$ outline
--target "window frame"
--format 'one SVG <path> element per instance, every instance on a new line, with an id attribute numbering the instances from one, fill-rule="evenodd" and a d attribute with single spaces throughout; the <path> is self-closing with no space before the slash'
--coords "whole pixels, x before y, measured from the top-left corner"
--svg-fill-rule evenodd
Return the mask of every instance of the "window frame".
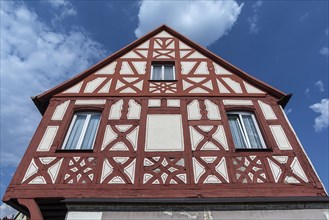
<path id="1" fill-rule="evenodd" d="M 228 121 L 228 123 L 231 134 L 233 141 L 234 149 L 239 150 L 267 150 L 269 149 L 266 144 L 264 136 L 261 130 L 260 124 L 258 122 L 254 112 L 246 111 L 228 111 L 226 114 Z M 252 120 L 253 124 L 255 127 L 257 134 L 258 137 L 261 143 L 261 147 L 259 148 L 253 148 L 251 145 L 245 124 L 242 117 L 244 115 L 250 115 Z M 243 138 L 244 144 L 247 148 L 240 148 L 235 146 L 232 129 L 230 128 L 230 124 L 229 119 L 230 115 L 233 115 L 238 118 L 238 122 L 239 128 Z"/>
<path id="2" fill-rule="evenodd" d="M 152 62 L 151 65 L 151 72 L 150 81 L 176 81 L 176 77 L 175 64 L 174 62 Z M 161 66 L 161 79 L 153 79 L 154 73 L 154 66 Z M 172 79 L 165 79 L 165 71 L 164 67 L 167 66 L 173 67 L 172 68 Z"/>
<path id="3" fill-rule="evenodd" d="M 69 127 L 65 135 L 65 137 L 62 145 L 60 150 L 68 151 L 72 151 L 76 150 L 81 151 L 89 151 L 94 149 L 94 146 L 96 141 L 97 135 L 100 125 L 102 113 L 98 111 L 77 111 L 79 112 L 74 112 L 72 119 L 71 119 Z M 66 147 L 68 141 L 75 123 L 78 115 L 87 115 L 86 119 L 84 120 L 82 130 L 80 134 L 79 138 L 77 142 L 77 146 L 76 147 L 71 149 L 67 148 Z M 83 142 L 86 135 L 87 129 L 92 115 L 98 115 L 99 117 L 98 124 L 95 132 L 95 136 L 92 144 L 90 148 L 85 149 L 81 149 L 82 145 Z"/>

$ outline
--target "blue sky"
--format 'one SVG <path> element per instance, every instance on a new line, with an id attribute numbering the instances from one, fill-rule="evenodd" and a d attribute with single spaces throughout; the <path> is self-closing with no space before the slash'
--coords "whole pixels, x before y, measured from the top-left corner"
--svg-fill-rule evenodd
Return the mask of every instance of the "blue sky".
<path id="1" fill-rule="evenodd" d="M 174 1 L 76 1 L 60 0 L 48 1 L 1 1 L 1 145 L 1 198 L 41 118 L 30 97 L 39 94 L 48 89 L 75 75 L 160 25 L 164 23 L 215 53 L 251 75 L 287 93 L 294 93 L 285 110 L 317 172 L 327 189 L 329 188 L 328 169 L 328 122 L 329 118 L 328 107 L 329 103 L 328 94 L 328 1 Z M 1 208 L 1 217 L 11 211 L 2 203 Z"/>

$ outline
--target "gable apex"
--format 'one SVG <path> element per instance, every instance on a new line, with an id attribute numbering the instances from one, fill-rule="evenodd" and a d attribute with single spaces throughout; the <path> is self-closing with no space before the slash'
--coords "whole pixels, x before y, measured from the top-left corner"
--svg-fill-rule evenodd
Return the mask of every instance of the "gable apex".
<path id="1" fill-rule="evenodd" d="M 85 86 L 81 86 L 81 82 L 87 83 L 86 79 L 98 81 L 100 88 L 110 84 L 116 88 L 114 80 L 109 78 L 101 82 L 90 76 L 92 75 L 102 77 L 104 76 L 111 77 L 117 72 L 121 74 L 133 77 L 146 73 L 146 69 L 151 67 L 145 62 L 154 59 L 161 61 L 181 59 L 182 67 L 182 74 L 189 74 L 188 69 L 183 69 L 183 65 L 188 66 L 190 70 L 196 68 L 196 74 L 207 75 L 208 73 L 207 68 L 213 68 L 207 64 L 205 59 L 210 59 L 214 68 L 215 74 L 224 76 L 235 75 L 241 79 L 244 86 L 248 92 L 256 94 L 268 94 L 274 97 L 275 99 L 280 100 L 288 95 L 258 80 L 239 69 L 198 44 L 192 41 L 165 25 L 163 25 L 140 38 L 81 73 L 57 86 L 37 96 L 32 98 L 38 109 L 43 114 L 48 105 L 49 101 L 52 97 L 61 93 L 66 93 L 79 90 L 84 91 Z M 146 88 L 140 80 L 135 81 L 139 86 L 134 88 L 125 87 L 121 89 L 128 93 L 142 96 L 143 92 L 141 89 Z M 213 85 L 207 81 L 202 82 L 203 88 L 196 89 L 192 89 L 194 94 L 201 93 L 212 95 Z M 120 79 L 120 83 L 130 83 L 128 77 Z M 223 91 L 228 91 L 222 84 L 215 88 L 221 87 Z M 197 63 L 197 65 L 192 64 L 200 59 L 204 59 L 201 63 Z M 94 89 L 95 93 L 100 93 L 98 89 Z M 236 83 L 228 80 L 232 85 Z M 105 89 L 111 93 L 112 89 Z M 150 47 L 154 48 L 152 53 Z M 151 44 L 150 39 L 154 39 Z M 113 83 L 108 83 L 110 79 Z M 184 84 L 193 83 L 191 81 Z M 180 68 L 179 64 L 176 68 Z M 215 79 L 213 83 L 217 83 Z M 177 38 L 177 43 L 174 42 Z M 151 69 L 148 69 L 149 74 Z M 189 64 L 186 62 L 192 62 Z"/>

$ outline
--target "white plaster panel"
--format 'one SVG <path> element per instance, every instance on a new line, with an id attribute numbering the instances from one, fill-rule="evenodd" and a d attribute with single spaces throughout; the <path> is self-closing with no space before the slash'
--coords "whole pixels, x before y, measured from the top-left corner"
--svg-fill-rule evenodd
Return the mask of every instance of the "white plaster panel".
<path id="1" fill-rule="evenodd" d="M 279 179 L 281 174 L 282 174 L 282 170 L 281 169 L 278 165 L 273 162 L 268 158 L 268 163 L 270 166 L 271 171 L 273 175 L 275 182 L 277 183 Z"/>
<path id="2" fill-rule="evenodd" d="M 233 74 L 219 65 L 215 63 L 213 63 L 213 64 L 215 68 L 215 73 L 218 75 L 231 75 Z"/>
<path id="3" fill-rule="evenodd" d="M 134 86 L 138 89 L 142 91 L 143 85 L 143 81 L 140 81 L 134 84 Z"/>
<path id="4" fill-rule="evenodd" d="M 122 98 L 121 100 L 117 101 L 116 103 L 112 105 L 110 110 L 109 119 L 119 119 L 121 118 L 121 114 L 123 102 Z"/>
<path id="5" fill-rule="evenodd" d="M 219 111 L 218 106 L 209 100 L 205 100 L 206 109 L 208 113 L 207 115 L 210 120 L 219 120 L 221 119 Z"/>
<path id="6" fill-rule="evenodd" d="M 194 179 L 195 183 L 199 183 L 198 182 L 200 178 L 206 171 L 204 167 L 205 166 L 203 166 L 193 157 L 192 159 L 193 165 Z"/>
<path id="7" fill-rule="evenodd" d="M 120 74 L 125 75 L 130 75 L 134 74 L 134 73 L 131 68 L 127 61 L 126 61 L 122 62 L 122 63 L 120 71 Z"/>
<path id="8" fill-rule="evenodd" d="M 167 106 L 170 107 L 180 107 L 180 100 L 176 99 L 168 99 L 167 102 Z"/>
<path id="9" fill-rule="evenodd" d="M 189 127 L 190 133 L 191 142 L 192 146 L 192 150 L 195 150 L 197 146 L 204 137 L 191 126 Z"/>
<path id="10" fill-rule="evenodd" d="M 224 105 L 253 105 L 253 102 L 250 100 L 223 100 Z"/>
<path id="11" fill-rule="evenodd" d="M 159 99 L 151 99 L 149 100 L 148 101 L 148 107 L 160 107 L 161 105 L 161 100 Z"/>
<path id="12" fill-rule="evenodd" d="M 66 101 L 58 105 L 55 110 L 52 116 L 51 120 L 62 120 L 64 116 L 68 106 L 70 102 L 70 100 L 69 100 L 67 101 Z"/>
<path id="13" fill-rule="evenodd" d="M 149 40 L 146 41 L 136 48 L 141 49 L 148 49 L 149 47 Z"/>
<path id="14" fill-rule="evenodd" d="M 141 108 L 140 104 L 139 104 L 134 100 L 130 99 L 128 105 L 129 103 L 129 108 L 127 116 L 128 119 L 140 119 Z"/>
<path id="15" fill-rule="evenodd" d="M 148 52 L 148 50 L 137 50 L 138 54 L 139 53 L 146 58 L 147 58 Z"/>
<path id="16" fill-rule="evenodd" d="M 180 41 L 179 42 L 179 48 L 182 49 L 191 49 L 191 47 L 187 46 L 187 45 Z"/>
<path id="17" fill-rule="evenodd" d="M 73 211 L 69 211 L 67 214 L 65 219 L 68 220 L 102 220 L 102 212 L 83 212 Z"/>
<path id="18" fill-rule="evenodd" d="M 235 81 L 230 78 L 221 78 L 228 84 L 226 85 L 230 86 L 233 91 L 237 93 L 242 93 L 242 89 L 241 88 L 240 83 L 239 83 Z"/>
<path id="19" fill-rule="evenodd" d="M 94 92 L 94 90 L 107 78 L 105 77 L 97 77 L 99 78 L 95 78 L 94 80 L 89 81 L 86 85 L 84 92 L 85 93 L 90 93 Z"/>
<path id="20" fill-rule="evenodd" d="M 200 120 L 201 118 L 199 103 L 197 100 L 193 100 L 187 107 L 188 117 L 189 120 Z"/>
<path id="21" fill-rule="evenodd" d="M 60 160 L 55 164 L 49 168 L 47 172 L 51 178 L 53 184 L 54 182 L 55 184 L 56 179 L 60 169 L 63 159 L 63 158 Z"/>
<path id="22" fill-rule="evenodd" d="M 229 184 L 229 176 L 227 171 L 226 160 L 224 156 L 215 168 L 215 169 Z"/>
<path id="23" fill-rule="evenodd" d="M 191 52 L 191 50 L 180 50 L 179 54 L 180 52 L 180 58 L 182 58 L 186 56 L 187 54 Z"/>
<path id="24" fill-rule="evenodd" d="M 70 88 L 63 92 L 64 93 L 79 93 L 80 90 L 83 83 L 83 81 L 81 81 L 81 82 Z"/>
<path id="25" fill-rule="evenodd" d="M 259 100 L 258 101 L 258 102 L 265 118 L 265 119 L 269 120 L 273 120 L 277 119 L 277 118 L 271 106 Z"/>
<path id="26" fill-rule="evenodd" d="M 284 131 L 281 126 L 282 125 L 271 125 L 269 126 L 277 144 L 280 150 L 291 150 L 292 148 L 286 135 Z"/>
<path id="27" fill-rule="evenodd" d="M 183 75 L 187 75 L 189 73 L 196 63 L 197 62 L 181 62 L 181 72 Z"/>
<path id="28" fill-rule="evenodd" d="M 188 55 L 188 59 L 202 59 L 207 58 L 200 53 L 196 51 L 193 53 L 189 56 Z"/>
<path id="29" fill-rule="evenodd" d="M 148 62 L 144 61 L 135 61 L 131 63 L 134 65 L 132 66 L 134 66 L 138 73 L 139 74 L 144 75 L 145 73 L 146 67 L 146 63 Z"/>
<path id="30" fill-rule="evenodd" d="M 230 91 L 217 79 L 216 78 L 219 89 L 220 93 L 230 93 Z"/>
<path id="31" fill-rule="evenodd" d="M 198 87 L 197 87 L 193 89 L 188 93 L 209 93 L 209 92 L 202 88 Z"/>
<path id="32" fill-rule="evenodd" d="M 200 64 L 194 73 L 195 74 L 199 74 L 208 75 L 209 73 L 207 65 L 207 62 L 204 61 L 200 63 Z"/>
<path id="33" fill-rule="evenodd" d="M 253 86 L 243 81 L 244 84 L 247 92 L 250 93 L 264 94 L 264 92 Z"/>
<path id="34" fill-rule="evenodd" d="M 291 166 L 290 166 L 292 170 L 295 174 L 306 182 L 308 182 L 308 178 L 307 178 L 305 173 L 300 164 L 297 158 L 296 156 L 291 164 Z"/>
<path id="35" fill-rule="evenodd" d="M 142 58 L 140 56 L 133 51 L 131 51 L 129 52 L 120 58 L 132 59 L 137 58 Z"/>
<path id="36" fill-rule="evenodd" d="M 130 179 L 132 183 L 133 184 L 134 184 L 135 176 L 135 175 L 136 159 L 134 159 L 129 165 L 124 168 L 124 174 L 125 172 Z"/>
<path id="37" fill-rule="evenodd" d="M 148 114 L 147 117 L 146 138 L 145 151 L 183 151 L 184 149 L 182 118 L 181 115 L 175 114 Z"/>
<path id="38" fill-rule="evenodd" d="M 229 150 L 227 141 L 224 129 L 225 128 L 221 125 L 219 125 L 217 131 L 213 134 L 213 138 L 219 142 L 224 148 L 224 149 L 228 151 Z"/>
<path id="39" fill-rule="evenodd" d="M 126 137 L 131 143 L 133 146 L 134 150 L 137 150 L 138 134 L 139 129 L 138 125 L 134 130 L 129 133 Z"/>
<path id="40" fill-rule="evenodd" d="M 169 32 L 163 31 L 161 32 L 154 37 L 157 38 L 157 37 L 160 38 L 173 38 L 173 36 L 168 33 Z"/>
<path id="41" fill-rule="evenodd" d="M 110 125 L 107 125 L 106 128 L 104 137 L 101 150 L 103 150 L 107 145 L 118 137 L 118 136 L 112 129 Z"/>
<path id="42" fill-rule="evenodd" d="M 111 78 L 98 92 L 99 93 L 108 93 L 109 92 L 112 80 Z"/>
<path id="43" fill-rule="evenodd" d="M 37 149 L 37 151 L 49 151 L 49 150 L 51 147 L 54 139 L 57 133 L 59 126 L 48 126 L 39 145 Z"/>
<path id="44" fill-rule="evenodd" d="M 38 176 L 36 177 L 27 184 L 47 184 L 47 183 L 44 177 L 42 176 Z"/>
<path id="45" fill-rule="evenodd" d="M 175 49 L 175 42 L 173 41 L 165 48 L 170 49 Z"/>
<path id="46" fill-rule="evenodd" d="M 22 181 L 22 183 L 27 179 L 33 175 L 37 173 L 38 169 L 37 165 L 35 164 L 34 159 L 32 159 L 30 164 L 28 168 Z"/>
<path id="47" fill-rule="evenodd" d="M 75 101 L 75 105 L 104 105 L 106 102 L 106 100 L 101 99 L 95 100 L 87 99 L 85 100 L 77 100 Z"/>
<path id="48" fill-rule="evenodd" d="M 110 75 L 114 74 L 116 65 L 117 65 L 117 62 L 113 62 L 108 65 L 97 71 L 96 74 L 106 74 Z"/>
<path id="49" fill-rule="evenodd" d="M 101 183 L 113 172 L 113 168 L 110 163 L 109 163 L 107 159 L 104 159 L 102 170 L 101 178 L 100 183 Z"/>
<path id="50" fill-rule="evenodd" d="M 211 80 L 207 81 L 207 82 L 203 84 L 203 86 L 211 90 L 213 90 L 212 80 Z"/>

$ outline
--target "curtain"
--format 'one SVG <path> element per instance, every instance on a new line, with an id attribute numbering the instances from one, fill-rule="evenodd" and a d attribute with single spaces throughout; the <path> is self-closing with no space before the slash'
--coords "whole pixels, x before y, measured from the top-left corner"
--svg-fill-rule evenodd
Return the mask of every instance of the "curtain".
<path id="1" fill-rule="evenodd" d="M 100 115 L 91 115 L 91 117 L 85 134 L 81 147 L 81 149 L 92 149 L 94 141 L 96 134 L 96 133 L 100 118 Z"/>
<path id="2" fill-rule="evenodd" d="M 236 148 L 247 148 L 246 145 L 245 140 L 244 142 L 243 135 L 241 130 L 241 126 L 239 124 L 239 120 L 237 116 L 229 116 L 228 121 L 229 119 L 229 124 L 233 138 L 234 143 Z"/>
<path id="3" fill-rule="evenodd" d="M 251 115 L 242 115 L 242 117 L 246 130 L 246 132 L 250 142 L 251 148 L 262 148 L 262 144 L 256 128 L 253 120 Z"/>
<path id="4" fill-rule="evenodd" d="M 70 133 L 69 137 L 65 146 L 65 149 L 76 149 L 77 147 L 78 141 L 81 134 L 82 129 L 86 118 L 86 115 L 76 115 L 76 119 Z"/>
<path id="5" fill-rule="evenodd" d="M 152 80 L 162 80 L 162 75 L 161 77 L 162 73 L 162 66 L 153 66 Z"/>
<path id="6" fill-rule="evenodd" d="M 173 66 L 164 66 L 164 80 L 174 80 L 173 73 Z"/>

